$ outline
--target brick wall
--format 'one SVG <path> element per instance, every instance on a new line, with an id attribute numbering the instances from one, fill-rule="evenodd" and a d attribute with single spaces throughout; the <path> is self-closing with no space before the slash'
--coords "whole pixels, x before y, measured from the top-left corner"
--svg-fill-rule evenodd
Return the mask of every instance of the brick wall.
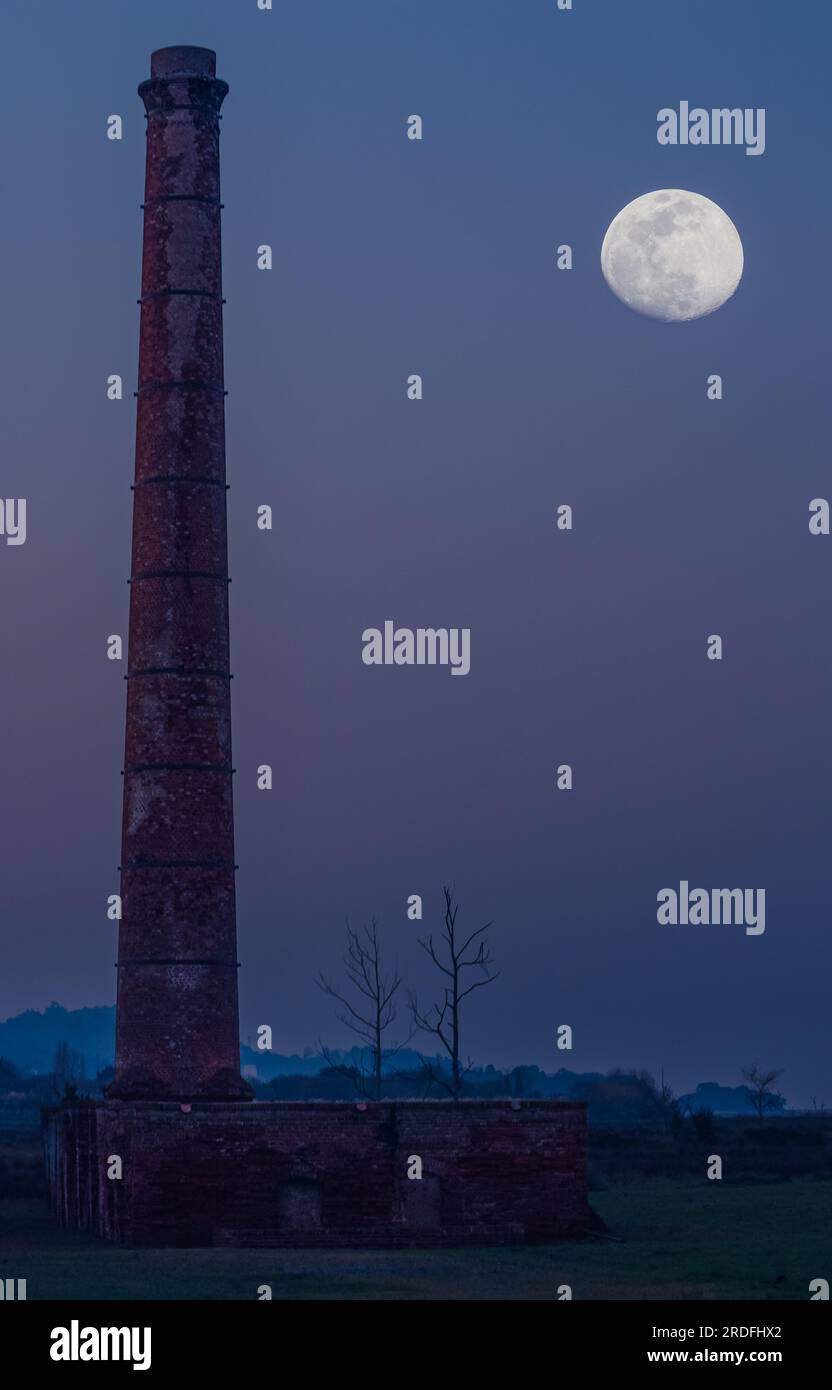
<path id="1" fill-rule="evenodd" d="M 420 1246 L 543 1241 L 582 1234 L 588 1220 L 585 1106 L 569 1101 L 429 1101 L 388 1103 L 194 1103 L 188 1111 L 174 1103 L 111 1102 L 78 1104 L 46 1112 L 44 1131 L 52 1208 L 62 1225 L 84 1228 L 118 1242 L 153 1246 Z M 108 1180 L 106 1165 L 113 1154 L 122 1158 L 122 1179 Z M 422 1161 L 422 1180 L 406 1176 L 416 1156 Z"/>

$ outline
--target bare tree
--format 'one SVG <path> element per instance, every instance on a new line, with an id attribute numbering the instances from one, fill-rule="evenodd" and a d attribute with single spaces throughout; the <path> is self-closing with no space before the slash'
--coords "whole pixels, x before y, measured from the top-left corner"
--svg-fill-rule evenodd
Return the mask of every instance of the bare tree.
<path id="1" fill-rule="evenodd" d="M 774 1091 L 774 1084 L 782 1074 L 782 1070 L 772 1070 L 765 1072 L 755 1063 L 742 1069 L 742 1074 L 748 1099 L 758 1117 L 758 1121 L 761 1127 L 765 1111 L 781 1109 L 785 1103 L 783 1097 Z"/>
<path id="2" fill-rule="evenodd" d="M 85 1061 L 83 1055 L 70 1048 L 66 1039 L 60 1039 L 56 1046 L 53 1065 L 53 1080 L 52 1085 L 53 1093 L 60 1099 L 75 1099 L 84 1076 Z"/>
<path id="3" fill-rule="evenodd" d="M 410 995 L 410 1006 L 416 1029 L 436 1036 L 450 1059 L 451 1076 L 450 1083 L 422 1057 L 422 1065 L 431 1080 L 445 1089 L 455 1099 L 460 1098 L 464 1074 L 474 1065 L 469 1059 L 463 1069 L 461 1062 L 461 1039 L 460 1008 L 463 1000 L 475 990 L 493 982 L 500 972 L 491 973 L 492 956 L 484 934 L 491 926 L 490 922 L 474 931 L 463 940 L 457 930 L 458 903 L 454 900 L 453 889 L 446 886 L 443 890 L 445 905 L 441 944 L 437 949 L 432 935 L 418 942 L 446 979 L 441 1003 L 434 1004 L 426 1011 L 421 1010 L 415 994 Z M 485 977 L 464 987 L 465 972 L 473 969 L 480 969 Z"/>
<path id="4" fill-rule="evenodd" d="M 666 1130 L 674 1123 L 674 1117 L 679 1114 L 679 1104 L 672 1087 L 665 1079 L 664 1066 L 661 1067 L 659 1081 L 646 1072 L 643 1075 L 653 1098 L 659 1116 Z"/>
<path id="5" fill-rule="evenodd" d="M 342 1006 L 343 1011 L 336 1014 L 340 1021 L 361 1039 L 370 1052 L 370 1068 L 358 1067 L 350 1072 L 360 1093 L 380 1100 L 383 1084 L 383 1061 L 402 1049 L 405 1043 L 395 1044 L 390 1048 L 384 1047 L 384 1034 L 398 1016 L 394 998 L 402 983 L 395 964 L 390 975 L 385 975 L 382 963 L 377 919 L 373 916 L 369 928 L 365 923 L 360 930 L 355 930 L 346 922 L 347 948 L 343 963 L 349 985 L 357 997 L 355 1003 L 320 971 L 316 981 L 319 987 Z M 331 1054 L 322 1047 L 321 1052 L 327 1062 L 332 1065 Z"/>

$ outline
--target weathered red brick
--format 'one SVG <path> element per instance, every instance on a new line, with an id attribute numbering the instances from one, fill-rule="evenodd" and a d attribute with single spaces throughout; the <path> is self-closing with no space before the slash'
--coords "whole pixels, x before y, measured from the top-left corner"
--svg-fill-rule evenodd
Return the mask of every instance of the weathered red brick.
<path id="1" fill-rule="evenodd" d="M 216 78 L 214 55 L 206 49 L 176 48 L 156 51 L 151 60 L 151 78 L 139 88 L 147 113 L 147 151 L 124 781 L 116 1062 L 112 1097 L 242 1098 L 251 1092 L 239 1076 L 239 1062 L 230 699 L 219 158 L 219 111 L 228 87 Z"/>
<path id="2" fill-rule="evenodd" d="M 334 1102 L 260 1103 L 194 1103 L 187 1114 L 175 1103 L 103 1103 L 52 1110 L 47 1121 L 47 1152 L 53 1207 L 63 1225 L 79 1226 L 116 1241 L 145 1246 L 425 1246 L 538 1242 L 580 1235 L 588 1226 L 585 1106 L 571 1101 L 412 1101 L 356 1105 Z M 123 1158 L 123 1179 L 107 1180 L 106 1163 L 112 1153 Z M 423 1179 L 407 1178 L 408 1158 L 422 1158 Z"/>

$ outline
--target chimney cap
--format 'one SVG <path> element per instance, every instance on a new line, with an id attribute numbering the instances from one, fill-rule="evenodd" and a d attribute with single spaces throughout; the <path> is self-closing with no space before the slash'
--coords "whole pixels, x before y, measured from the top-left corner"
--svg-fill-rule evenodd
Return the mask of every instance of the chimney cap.
<path id="1" fill-rule="evenodd" d="M 207 48 L 186 46 L 173 46 L 155 50 L 151 55 L 151 78 L 196 77 L 216 78 L 216 51 Z"/>

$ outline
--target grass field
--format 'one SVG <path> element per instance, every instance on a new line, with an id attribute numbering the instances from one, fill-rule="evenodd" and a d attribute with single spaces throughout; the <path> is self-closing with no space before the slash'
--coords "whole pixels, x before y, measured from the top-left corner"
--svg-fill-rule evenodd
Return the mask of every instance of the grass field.
<path id="1" fill-rule="evenodd" d="M 808 1299 L 810 1279 L 829 1276 L 832 1180 L 802 1178 L 789 1181 L 735 1183 L 662 1179 L 610 1187 L 592 1194 L 592 1205 L 609 1227 L 609 1236 L 550 1246 L 429 1251 L 127 1250 L 55 1228 L 42 1201 L 30 1198 L 0 1202 L 0 1260 L 4 1276 L 28 1279 L 28 1299 L 256 1299 L 259 1284 L 270 1284 L 273 1299 L 496 1299 L 557 1300 L 558 1285 L 570 1284 L 574 1299 L 667 1299 L 671 1300 Z"/>

